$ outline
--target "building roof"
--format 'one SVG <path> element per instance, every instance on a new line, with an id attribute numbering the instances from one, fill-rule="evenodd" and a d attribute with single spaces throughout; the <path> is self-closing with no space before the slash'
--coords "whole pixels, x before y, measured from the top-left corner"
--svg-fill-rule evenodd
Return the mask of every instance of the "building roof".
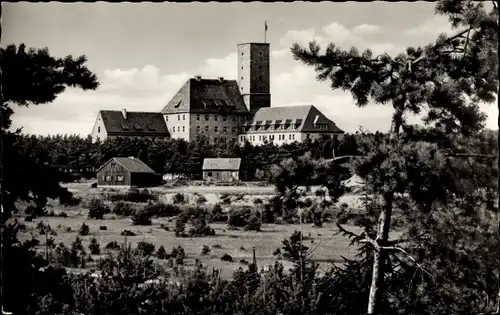
<path id="1" fill-rule="evenodd" d="M 98 172 L 104 167 L 113 161 L 121 165 L 128 171 L 131 173 L 156 173 L 150 167 L 139 159 L 138 158 L 130 157 L 114 157 L 107 162 L 102 165 L 97 171 Z"/>
<path id="2" fill-rule="evenodd" d="M 205 170 L 225 170 L 236 171 L 240 169 L 241 159 L 239 158 L 205 158 L 203 162 L 203 166 L 202 169 Z"/>
<path id="3" fill-rule="evenodd" d="M 126 119 L 123 111 L 101 110 L 99 113 L 101 116 L 108 135 L 118 135 L 141 136 L 168 136 L 169 134 L 165 121 L 161 113 L 156 112 L 130 112 L 126 111 Z"/>
<path id="4" fill-rule="evenodd" d="M 318 133 L 344 133 L 341 129 L 337 127 L 335 123 L 329 119 L 313 105 L 304 105 L 300 106 L 272 107 L 258 109 L 252 119 L 245 124 L 246 128 L 251 127 L 245 133 L 249 134 L 266 132 L 267 133 L 299 132 Z M 257 130 L 253 130 L 252 126 L 260 126 Z"/>
<path id="5" fill-rule="evenodd" d="M 212 79 L 201 79 L 191 78 L 185 83 L 161 111 L 162 114 L 187 112 L 192 113 L 248 113 L 246 106 L 240 93 L 238 85 L 236 80 Z"/>

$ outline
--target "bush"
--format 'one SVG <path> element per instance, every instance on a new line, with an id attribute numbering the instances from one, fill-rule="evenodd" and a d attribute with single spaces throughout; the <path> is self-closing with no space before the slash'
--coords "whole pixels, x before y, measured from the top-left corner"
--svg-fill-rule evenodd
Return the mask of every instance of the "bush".
<path id="1" fill-rule="evenodd" d="M 120 245 L 115 241 L 112 241 L 107 244 L 105 248 L 108 249 L 112 250 L 116 250 L 120 249 Z"/>
<path id="2" fill-rule="evenodd" d="M 121 232 L 121 236 L 134 236 L 137 235 L 133 232 L 129 230 L 125 230 Z"/>
<path id="3" fill-rule="evenodd" d="M 248 207 L 243 207 L 241 208 L 234 208 L 229 211 L 227 224 L 230 226 L 235 227 L 242 227 L 246 226 L 252 214 L 252 209 Z"/>
<path id="4" fill-rule="evenodd" d="M 90 231 L 90 230 L 89 226 L 84 223 L 83 222 L 79 230 L 79 235 L 84 236 L 85 236 L 89 235 Z"/>
<path id="5" fill-rule="evenodd" d="M 173 249 L 170 256 L 175 259 L 176 264 L 181 265 L 185 264 L 184 263 L 185 255 L 186 257 L 184 249 L 179 245 L 178 247 L 173 248 Z"/>
<path id="6" fill-rule="evenodd" d="M 131 203 L 122 201 L 119 201 L 114 205 L 113 210 L 112 212 L 117 215 L 122 216 L 129 216 L 133 214 L 135 210 L 135 208 Z"/>
<path id="7" fill-rule="evenodd" d="M 199 196 L 196 201 L 197 204 L 199 205 L 203 204 L 207 202 L 207 199 L 203 196 Z"/>
<path id="8" fill-rule="evenodd" d="M 127 201 L 131 202 L 140 203 L 151 201 L 155 201 L 157 200 L 157 196 L 152 193 L 147 189 L 144 189 L 140 190 L 137 188 L 131 188 L 127 193 L 123 194 L 112 194 L 108 196 L 108 199 L 112 201 Z"/>
<path id="9" fill-rule="evenodd" d="M 173 202 L 176 204 L 178 204 L 185 203 L 186 201 L 185 195 L 181 193 L 176 193 L 173 198 Z"/>
<path id="10" fill-rule="evenodd" d="M 143 241 L 139 241 L 136 248 L 136 252 L 140 255 L 145 257 L 153 255 L 153 254 L 155 251 L 155 245 L 151 243 Z"/>
<path id="11" fill-rule="evenodd" d="M 28 222 L 32 222 L 34 217 L 31 215 L 29 215 L 25 217 L 25 221 Z"/>
<path id="12" fill-rule="evenodd" d="M 189 231 L 190 236 L 211 236 L 215 235 L 215 230 L 211 228 L 210 227 L 206 222 L 204 214 L 200 214 L 199 217 L 192 219 L 192 222 L 193 226 L 190 230 L 190 233 Z"/>
<path id="13" fill-rule="evenodd" d="M 134 212 L 134 214 L 132 217 L 132 221 L 133 225 L 151 225 L 152 223 L 151 219 L 152 215 L 147 210 L 143 209 L 142 209 Z"/>
<path id="14" fill-rule="evenodd" d="M 170 217 L 178 215 L 181 211 L 179 207 L 179 206 L 171 204 L 165 204 L 161 202 L 157 202 L 155 203 L 149 203 L 144 207 L 144 211 L 148 213 L 153 216 L 162 217 Z"/>
<path id="15" fill-rule="evenodd" d="M 95 237 L 91 239 L 89 246 L 90 253 L 93 255 L 99 255 L 100 253 L 100 246 L 96 238 Z"/>
<path id="16" fill-rule="evenodd" d="M 156 253 L 156 257 L 159 259 L 165 259 L 169 258 L 166 250 L 164 246 L 162 244 L 158 249 Z"/>
<path id="17" fill-rule="evenodd" d="M 100 225 L 99 230 L 107 230 L 107 226 L 101 226 Z"/>
<path id="18" fill-rule="evenodd" d="M 66 218 L 68 217 L 68 216 L 66 212 L 60 212 L 60 214 L 59 212 L 57 216 L 59 217 Z"/>
<path id="19" fill-rule="evenodd" d="M 105 214 L 110 212 L 109 207 L 105 204 L 103 200 L 96 198 L 92 198 L 88 203 L 87 207 L 89 210 L 89 215 L 88 213 L 89 218 L 96 219 L 103 219 L 104 215 Z"/>
<path id="20" fill-rule="evenodd" d="M 215 204 L 212 209 L 210 213 L 210 221 L 215 222 L 227 222 L 228 218 L 227 214 L 223 213 L 223 210 L 220 204 Z"/>
<path id="21" fill-rule="evenodd" d="M 255 198 L 253 201 L 254 205 L 259 205 L 263 204 L 263 200 L 260 198 Z"/>
<path id="22" fill-rule="evenodd" d="M 222 247 L 223 246 L 219 244 L 215 244 L 211 246 L 214 248 L 221 249 Z"/>
<path id="23" fill-rule="evenodd" d="M 261 227 L 261 221 L 256 215 L 252 215 L 248 221 L 248 223 L 244 226 L 245 231 L 260 231 Z"/>
<path id="24" fill-rule="evenodd" d="M 206 245 L 205 244 L 202 248 L 201 254 L 204 255 L 206 255 L 210 253 L 211 251 L 210 247 L 209 247 Z"/>
<path id="25" fill-rule="evenodd" d="M 227 254 L 224 254 L 221 258 L 222 261 L 232 262 L 233 260 L 232 256 L 230 256 L 230 255 L 226 253 Z"/>
<path id="26" fill-rule="evenodd" d="M 240 262 L 242 264 L 248 265 L 249 263 L 247 260 L 243 259 L 241 259 Z"/>
<path id="27" fill-rule="evenodd" d="M 271 204 L 265 204 L 264 207 L 264 215 L 263 219 L 264 223 L 274 223 L 275 221 L 275 215 Z"/>
<path id="28" fill-rule="evenodd" d="M 231 196 L 229 194 L 225 193 L 220 196 L 220 201 L 221 199 L 222 204 L 230 204 L 231 202 Z"/>
<path id="29" fill-rule="evenodd" d="M 185 218 L 183 217 L 178 217 L 175 224 L 175 230 L 174 230 L 176 238 L 177 237 L 182 237 L 186 236 L 185 233 Z"/>

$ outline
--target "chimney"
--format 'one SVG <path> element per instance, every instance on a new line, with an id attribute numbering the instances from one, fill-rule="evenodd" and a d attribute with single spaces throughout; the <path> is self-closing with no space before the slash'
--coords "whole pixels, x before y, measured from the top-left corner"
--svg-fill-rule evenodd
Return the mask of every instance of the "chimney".
<path id="1" fill-rule="evenodd" d="M 127 113 L 126 109 L 122 109 L 122 115 L 124 119 L 127 119 Z"/>
<path id="2" fill-rule="evenodd" d="M 224 77 L 218 77 L 219 82 L 222 82 L 220 83 L 224 82 Z"/>
<path id="3" fill-rule="evenodd" d="M 198 76 L 195 76 L 196 81 L 200 82 L 201 80 L 201 76 L 197 75 Z"/>

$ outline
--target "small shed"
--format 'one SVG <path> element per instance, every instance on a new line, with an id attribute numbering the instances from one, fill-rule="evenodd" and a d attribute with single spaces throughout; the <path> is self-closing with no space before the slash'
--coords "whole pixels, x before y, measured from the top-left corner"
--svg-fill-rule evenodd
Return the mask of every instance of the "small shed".
<path id="1" fill-rule="evenodd" d="M 202 173 L 203 171 L 203 180 L 210 181 L 229 182 L 236 181 L 240 181 L 240 172 L 241 158 L 206 158 L 203 162 Z"/>
<path id="2" fill-rule="evenodd" d="M 97 186 L 129 186 L 145 187 L 157 185 L 161 183 L 161 175 L 157 174 L 147 165 L 138 158 L 130 157 L 114 157 L 100 167 L 97 171 Z"/>

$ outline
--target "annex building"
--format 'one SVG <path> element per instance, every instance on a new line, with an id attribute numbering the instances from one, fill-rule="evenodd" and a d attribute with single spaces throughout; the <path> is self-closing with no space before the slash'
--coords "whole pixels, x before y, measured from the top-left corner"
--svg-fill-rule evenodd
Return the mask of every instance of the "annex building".
<path id="1" fill-rule="evenodd" d="M 270 45 L 266 43 L 244 43 L 237 46 L 238 59 L 237 80 L 229 80 L 222 77 L 215 79 L 206 79 L 199 76 L 188 79 L 160 112 L 155 112 L 99 111 L 92 133 L 93 139 L 105 139 L 110 136 L 115 137 L 123 136 L 172 138 L 190 141 L 203 138 L 211 140 L 222 139 L 226 141 L 236 141 L 242 144 L 247 141 L 255 145 L 271 142 L 277 144 L 281 144 L 318 138 L 324 135 L 329 137 L 344 133 L 334 123 L 313 105 L 271 107 L 270 80 Z"/>

